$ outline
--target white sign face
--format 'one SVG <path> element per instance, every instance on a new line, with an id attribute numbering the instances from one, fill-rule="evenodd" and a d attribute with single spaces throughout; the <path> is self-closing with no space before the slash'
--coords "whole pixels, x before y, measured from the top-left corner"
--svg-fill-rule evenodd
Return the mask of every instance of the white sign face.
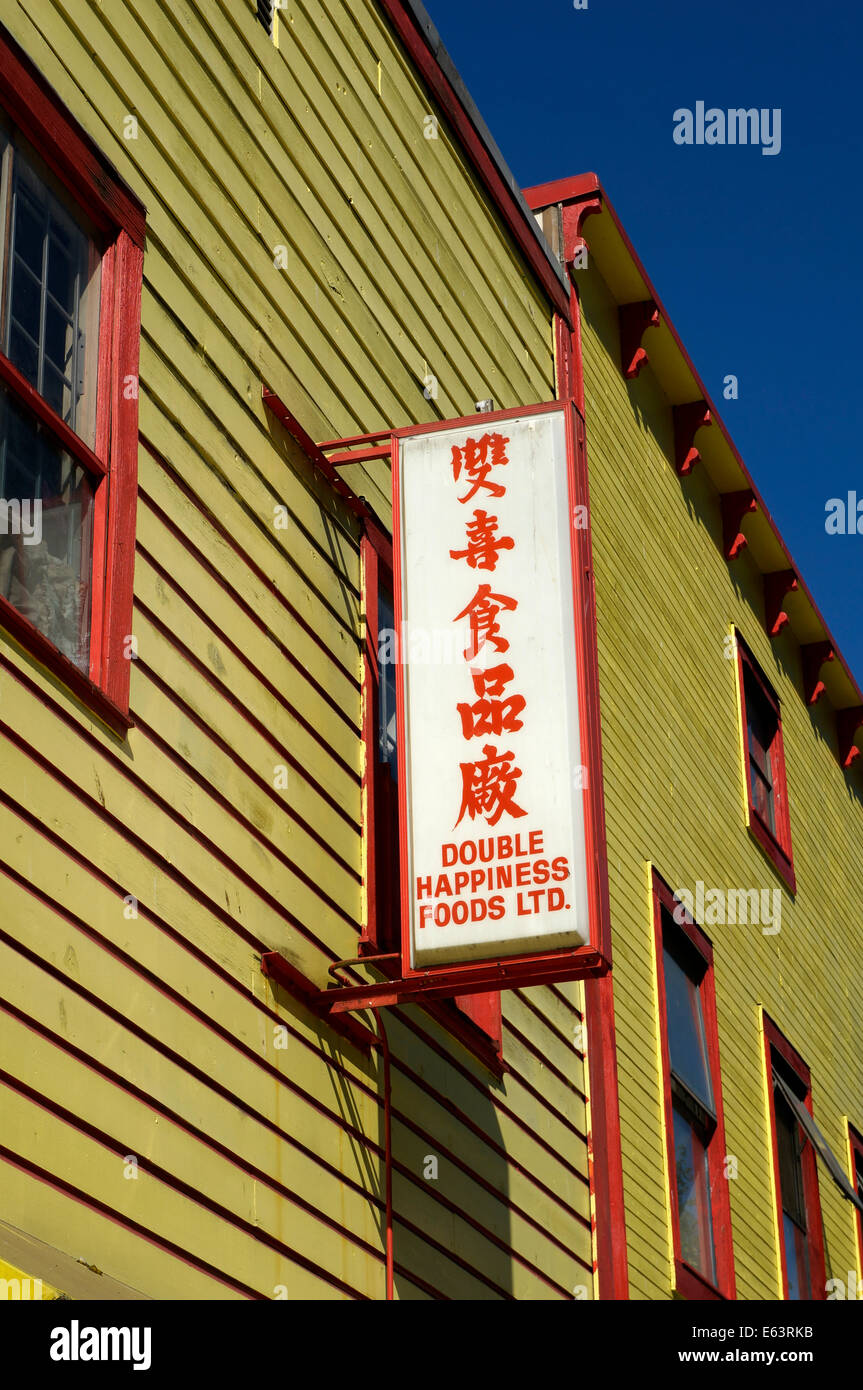
<path id="1" fill-rule="evenodd" d="M 402 437 L 397 485 L 401 582 L 400 678 L 402 682 L 411 966 L 421 968 L 572 948 L 589 941 L 585 830 L 571 549 L 572 503 L 569 492 L 564 411 L 558 410 Z"/>

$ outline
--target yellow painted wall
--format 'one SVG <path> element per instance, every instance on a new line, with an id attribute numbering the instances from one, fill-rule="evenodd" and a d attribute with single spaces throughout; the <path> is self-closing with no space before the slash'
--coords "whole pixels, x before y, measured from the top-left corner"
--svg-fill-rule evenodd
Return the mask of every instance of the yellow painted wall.
<path id="1" fill-rule="evenodd" d="M 6 635 L 0 636 L 0 1048 L 15 1082 L 0 1087 L 3 1143 L 17 1161 L 0 1160 L 0 1256 L 15 1234 L 88 1271 L 88 1296 L 173 1298 L 384 1296 L 381 1073 L 262 978 L 259 953 L 276 948 L 321 984 L 329 962 L 354 955 L 363 917 L 358 530 L 260 404 L 263 377 L 317 439 L 468 412 L 486 395 L 505 407 L 554 395 L 550 313 L 442 121 L 436 142 L 422 134 L 431 105 L 372 1 L 290 4 L 275 46 L 255 20 L 253 0 L 13 0 L 2 15 L 14 36 L 148 208 L 141 354 L 140 449 L 131 706 L 136 725 L 125 744 L 111 737 Z M 505 996 L 504 1054 L 512 1070 L 501 1084 L 416 1008 L 392 1010 L 397 1296 L 558 1298 L 592 1282 L 583 1061 L 573 1042 L 581 996 L 575 985 Z M 385 512 L 387 479 L 377 472 L 366 495 Z M 437 1181 L 422 1178 L 426 1155 L 440 1158 Z M 437 376 L 437 400 L 423 395 L 426 373 Z M 277 1024 L 288 1025 L 288 1048 L 277 1048 Z M 288 508 L 288 529 L 273 526 L 280 505 Z"/>
<path id="2" fill-rule="evenodd" d="M 729 1184 L 739 1299 L 772 1299 L 781 1289 L 759 1009 L 762 1005 L 811 1068 L 814 1116 L 836 1155 L 847 1151 L 845 1116 L 863 1123 L 863 1055 L 859 1045 L 863 947 L 863 777 L 843 774 L 836 759 L 834 719 L 826 703 L 809 710 L 803 702 L 799 646 L 789 634 L 771 643 L 765 634 L 761 580 L 747 551 L 730 567 L 722 557 L 719 503 L 703 466 L 681 481 L 674 471 L 671 410 L 649 366 L 630 384 L 621 376 L 616 305 L 595 267 L 579 273 L 583 307 L 586 409 L 594 549 L 625 1198 L 632 1297 L 656 1299 L 670 1296 L 672 1263 L 662 1131 L 647 863 L 651 861 L 673 888 L 784 888 L 783 883 L 745 828 L 735 663 L 725 658 L 725 638 L 737 624 L 777 692 L 782 706 L 793 847 L 798 886 L 796 899 L 783 890 L 781 931 L 767 936 L 756 926 L 703 925 L 713 942 L 727 1149 L 738 1161 L 739 1176 Z M 859 1262 L 852 1210 L 818 1163 L 829 1277 L 846 1278 Z"/>

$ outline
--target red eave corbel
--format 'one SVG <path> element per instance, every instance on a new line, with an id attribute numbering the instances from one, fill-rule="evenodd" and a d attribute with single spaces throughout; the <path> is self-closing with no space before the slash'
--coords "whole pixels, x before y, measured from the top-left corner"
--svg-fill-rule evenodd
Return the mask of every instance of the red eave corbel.
<path id="1" fill-rule="evenodd" d="M 798 591 L 799 587 L 797 575 L 793 569 L 787 569 L 764 575 L 765 623 L 768 634 L 772 638 L 778 636 L 789 621 L 789 615 L 784 609 L 784 600 L 789 593 Z"/>
<path id="2" fill-rule="evenodd" d="M 745 516 L 757 510 L 757 501 L 751 488 L 720 495 L 723 535 L 723 552 L 727 560 L 735 560 L 747 543 L 747 539 L 741 530 L 742 522 Z"/>
<path id="3" fill-rule="evenodd" d="M 835 659 L 835 649 L 830 641 L 819 641 L 801 645 L 801 652 L 803 671 L 804 697 L 807 705 L 812 706 L 818 701 L 825 691 L 825 684 L 819 677 L 824 664 Z"/>
<path id="4" fill-rule="evenodd" d="M 863 727 L 863 704 L 853 707 L 837 710 L 838 749 L 840 765 L 845 769 L 849 769 L 860 754 L 860 748 L 855 740 L 856 732 Z M 863 738 L 859 741 L 863 745 Z"/>
<path id="5" fill-rule="evenodd" d="M 675 466 L 679 476 L 687 476 L 701 456 L 694 442 L 696 432 L 701 428 L 712 425 L 712 416 L 706 401 L 704 399 L 673 406 Z"/>
<path id="6" fill-rule="evenodd" d="M 565 203 L 562 208 L 564 256 L 568 268 L 572 263 L 579 251 L 588 249 L 588 245 L 582 231 L 583 224 L 590 215 L 601 212 L 602 208 L 601 198 L 598 193 L 584 198 L 580 202 Z"/>
<path id="7" fill-rule="evenodd" d="M 660 322 L 660 312 L 656 302 L 652 299 L 620 305 L 618 309 L 621 351 L 621 367 L 624 377 L 628 380 L 634 379 L 648 361 L 647 351 L 641 345 L 643 336 L 648 328 L 658 326 Z"/>

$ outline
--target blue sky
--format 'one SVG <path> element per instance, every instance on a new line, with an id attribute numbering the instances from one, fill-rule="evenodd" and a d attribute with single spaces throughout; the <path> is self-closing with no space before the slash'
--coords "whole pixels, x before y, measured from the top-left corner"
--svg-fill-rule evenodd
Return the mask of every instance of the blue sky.
<path id="1" fill-rule="evenodd" d="M 861 260 L 863 111 L 860 106 L 863 15 L 853 0 L 816 4 L 793 0 L 731 0 L 707 6 L 683 0 L 588 0 L 588 10 L 575 10 L 571 0 L 426 0 L 427 11 L 521 186 L 587 171 L 597 172 L 855 676 L 863 687 L 863 535 L 827 536 L 825 502 L 854 490 L 863 501 L 861 350 L 863 279 Z M 781 108 L 781 151 L 772 157 L 751 146 L 680 146 L 673 141 L 673 112 L 703 100 L 708 108 Z M 738 375 L 741 394 L 736 402 L 721 399 L 725 374 Z"/>

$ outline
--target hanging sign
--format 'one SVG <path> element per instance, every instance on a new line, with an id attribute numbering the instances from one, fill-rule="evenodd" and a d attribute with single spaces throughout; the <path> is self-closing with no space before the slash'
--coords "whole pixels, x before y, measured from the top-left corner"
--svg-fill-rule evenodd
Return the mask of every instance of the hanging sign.
<path id="1" fill-rule="evenodd" d="M 399 432 L 393 444 L 396 631 L 398 638 L 399 786 L 404 970 L 418 970 L 568 951 L 589 943 L 588 863 L 582 747 L 573 552 L 579 509 L 575 506 L 570 414 L 560 403 Z"/>

